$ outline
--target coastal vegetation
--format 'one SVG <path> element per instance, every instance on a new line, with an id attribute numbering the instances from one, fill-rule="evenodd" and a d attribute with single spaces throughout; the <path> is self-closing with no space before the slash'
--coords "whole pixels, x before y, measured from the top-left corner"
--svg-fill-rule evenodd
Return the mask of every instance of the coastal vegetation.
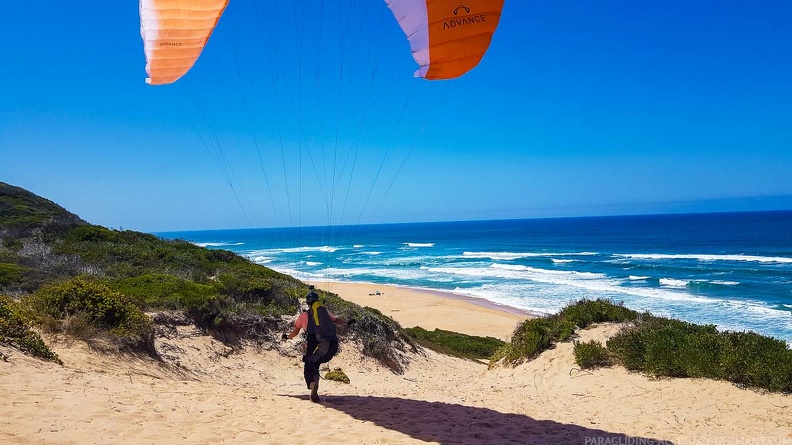
<path id="1" fill-rule="evenodd" d="M 491 359 L 491 363 L 497 362 L 501 360 L 508 364 L 516 365 L 536 356 L 559 342 L 564 342 L 572 339 L 576 329 L 586 328 L 595 323 L 612 322 L 625 322 L 637 319 L 638 313 L 623 306 L 603 300 L 582 300 L 565 306 L 558 314 L 545 317 L 529 319 L 519 325 L 515 330 L 510 343 L 506 344 L 497 351 Z"/>
<path id="2" fill-rule="evenodd" d="M 30 325 L 25 319 L 20 310 L 19 306 L 14 300 L 9 297 L 0 295 L 0 343 L 11 346 L 23 352 L 36 357 L 62 364 L 59 358 L 44 342 L 40 335 L 32 329 Z"/>
<path id="3" fill-rule="evenodd" d="M 172 317 L 151 317 L 152 313 L 165 310 L 181 312 L 193 323 L 208 334 L 236 348 L 246 341 L 260 344 L 276 341 L 300 309 L 299 298 L 307 294 L 308 286 L 294 278 L 254 263 L 229 251 L 204 248 L 182 240 L 163 240 L 153 235 L 127 230 L 115 230 L 90 224 L 54 203 L 23 189 L 0 182 L 0 293 L 7 295 L 3 304 L 3 333 L 0 342 L 42 357 L 47 356 L 45 343 L 36 343 L 38 336 L 30 327 L 79 338 L 93 344 L 111 344 L 120 351 L 156 356 L 154 334 L 157 321 L 167 323 Z M 358 323 L 356 329 L 342 328 L 342 335 L 362 344 L 363 353 L 378 360 L 396 372 L 403 370 L 399 352 L 414 347 L 413 342 L 396 322 L 376 311 L 347 302 L 332 294 L 323 294 L 336 314 L 344 319 L 355 318 Z"/>
<path id="4" fill-rule="evenodd" d="M 604 300 L 583 300 L 567 306 L 555 315 L 527 320 L 517 327 L 511 341 L 499 349 L 491 359 L 491 365 L 499 361 L 514 366 L 537 356 L 557 343 L 573 340 L 577 329 L 583 329 L 597 323 L 623 323 L 623 328 L 603 345 L 598 341 L 576 342 L 573 351 L 576 362 L 583 370 L 618 364 L 631 371 L 641 372 L 654 377 L 707 378 L 728 381 L 741 386 L 777 392 L 792 393 L 792 350 L 781 340 L 749 332 L 718 331 L 714 325 L 699 325 L 678 320 L 654 316 L 648 313 L 640 314 L 621 305 Z"/>
<path id="5" fill-rule="evenodd" d="M 488 359 L 501 347 L 506 343 L 504 341 L 491 337 L 473 336 L 445 330 L 437 329 L 430 331 L 420 327 L 404 329 L 408 334 L 417 340 L 417 344 L 447 355 L 451 355 L 473 360 Z"/>
<path id="6" fill-rule="evenodd" d="M 698 325 L 678 320 L 653 316 L 646 314 L 638 321 L 607 341 L 607 348 L 616 361 L 632 371 L 642 372 L 657 377 L 677 377 L 708 378 L 728 381 L 744 387 L 749 387 L 778 392 L 792 393 L 792 351 L 784 341 L 750 332 L 718 331 L 714 325 Z"/>
<path id="7" fill-rule="evenodd" d="M 607 367 L 613 365 L 613 359 L 607 348 L 603 346 L 601 342 L 594 340 L 587 342 L 575 342 L 573 350 L 575 361 L 582 369 L 592 369 L 602 367 Z"/>

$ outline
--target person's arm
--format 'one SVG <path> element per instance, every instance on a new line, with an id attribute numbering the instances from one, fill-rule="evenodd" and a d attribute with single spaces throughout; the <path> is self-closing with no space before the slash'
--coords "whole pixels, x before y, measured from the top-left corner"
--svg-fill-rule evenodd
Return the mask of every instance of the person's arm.
<path id="1" fill-rule="evenodd" d="M 287 336 L 288 339 L 291 339 L 298 335 L 301 329 L 299 326 L 295 326 L 294 328 Z"/>
<path id="2" fill-rule="evenodd" d="M 305 328 L 307 325 L 307 312 L 302 312 L 298 317 L 295 322 L 293 330 L 288 334 L 283 333 L 282 338 L 284 340 L 291 339 L 298 335 L 301 329 Z"/>
<path id="3" fill-rule="evenodd" d="M 343 320 L 341 319 L 336 317 L 332 312 L 328 310 L 328 314 L 333 322 L 338 325 L 347 326 L 351 325 L 355 323 L 355 319 Z"/>

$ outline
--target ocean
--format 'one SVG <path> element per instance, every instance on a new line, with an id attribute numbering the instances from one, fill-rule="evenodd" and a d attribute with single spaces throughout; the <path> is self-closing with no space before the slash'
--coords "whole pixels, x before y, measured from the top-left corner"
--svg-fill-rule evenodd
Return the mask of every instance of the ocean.
<path id="1" fill-rule="evenodd" d="M 730 330 L 749 330 L 779 338 L 792 344 L 792 211 L 756 212 L 449 222 L 290 228 L 219 230 L 154 233 L 162 238 L 186 240 L 202 246 L 231 250 L 269 268 L 303 279 L 388 284 L 449 292 L 539 313 L 553 313 L 574 300 L 604 298 L 620 302 L 633 309 Z"/>

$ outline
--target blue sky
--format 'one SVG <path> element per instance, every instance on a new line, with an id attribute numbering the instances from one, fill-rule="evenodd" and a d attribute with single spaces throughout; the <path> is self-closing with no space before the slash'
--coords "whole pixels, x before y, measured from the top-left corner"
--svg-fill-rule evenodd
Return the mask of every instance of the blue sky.
<path id="1" fill-rule="evenodd" d="M 46 0 L 6 4 L 0 39 L 0 179 L 51 199 L 93 223 L 146 231 L 532 217 L 792 208 L 792 2 L 767 0 L 759 6 L 737 1 L 507 1 L 501 24 L 481 65 L 462 78 L 438 83 L 412 79 L 415 66 L 405 38 L 382 0 L 332 1 L 307 0 L 247 2 L 233 0 L 199 61 L 189 74 L 173 86 L 146 86 L 137 3 L 87 0 L 79 3 Z"/>

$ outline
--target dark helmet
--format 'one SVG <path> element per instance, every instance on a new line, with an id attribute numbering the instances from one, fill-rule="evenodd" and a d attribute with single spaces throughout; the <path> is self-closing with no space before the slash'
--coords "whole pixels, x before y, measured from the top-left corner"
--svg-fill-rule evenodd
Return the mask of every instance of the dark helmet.
<path id="1" fill-rule="evenodd" d="M 315 302 L 319 300 L 319 296 L 314 290 L 314 286 L 310 284 L 309 288 L 309 292 L 306 297 L 306 304 L 311 305 Z"/>

